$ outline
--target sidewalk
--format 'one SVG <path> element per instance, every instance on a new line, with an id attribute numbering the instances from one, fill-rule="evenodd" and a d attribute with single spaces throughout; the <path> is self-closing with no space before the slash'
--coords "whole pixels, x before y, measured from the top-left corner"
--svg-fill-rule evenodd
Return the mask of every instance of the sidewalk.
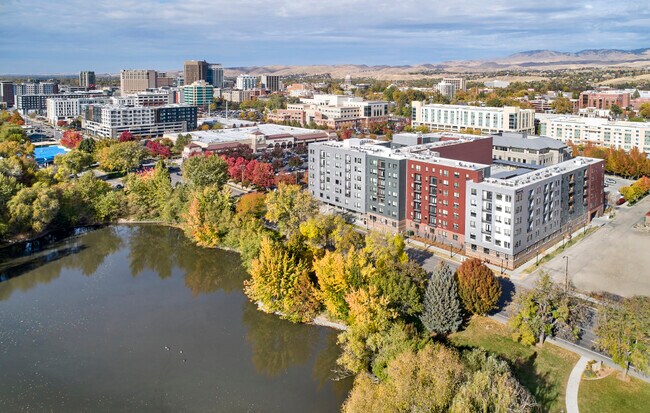
<path id="1" fill-rule="evenodd" d="M 578 394 L 582 375 L 590 359 L 582 355 L 571 372 L 567 383 L 566 396 L 565 395 L 567 413 L 579 413 L 578 402 Z"/>

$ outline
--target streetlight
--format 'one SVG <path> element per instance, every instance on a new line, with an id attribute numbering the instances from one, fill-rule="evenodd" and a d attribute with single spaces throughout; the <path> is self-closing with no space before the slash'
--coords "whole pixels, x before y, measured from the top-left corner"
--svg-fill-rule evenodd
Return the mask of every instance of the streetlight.
<path id="1" fill-rule="evenodd" d="M 563 256 L 563 259 L 566 259 L 565 272 L 565 293 L 568 293 L 568 273 L 569 257 L 567 256 Z"/>

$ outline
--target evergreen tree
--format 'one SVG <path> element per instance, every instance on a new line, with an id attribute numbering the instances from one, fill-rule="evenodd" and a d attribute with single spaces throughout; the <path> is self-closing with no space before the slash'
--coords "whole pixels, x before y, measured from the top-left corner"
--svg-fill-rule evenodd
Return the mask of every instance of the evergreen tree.
<path id="1" fill-rule="evenodd" d="M 424 310 L 420 318 L 427 330 L 433 333 L 442 334 L 446 334 L 457 331 L 462 322 L 462 314 L 461 305 L 457 291 L 457 285 L 450 268 L 447 264 L 442 263 L 437 266 L 430 279 L 425 293 L 424 302 Z"/>

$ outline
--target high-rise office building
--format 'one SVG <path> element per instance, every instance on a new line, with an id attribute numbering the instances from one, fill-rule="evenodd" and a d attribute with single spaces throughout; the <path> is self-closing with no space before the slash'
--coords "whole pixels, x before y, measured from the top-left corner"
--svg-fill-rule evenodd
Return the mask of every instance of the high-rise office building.
<path id="1" fill-rule="evenodd" d="M 188 85 L 200 80 L 207 80 L 208 64 L 206 61 L 189 60 L 184 62 L 184 76 L 185 84 Z"/>
<path id="2" fill-rule="evenodd" d="M 204 81 L 197 81 L 189 85 L 185 85 L 183 88 L 184 103 L 192 105 L 207 105 L 212 103 L 214 90 L 213 86 Z"/>
<path id="3" fill-rule="evenodd" d="M 275 75 L 262 75 L 261 78 L 261 87 L 269 90 L 274 92 L 280 90 L 280 77 Z"/>
<path id="4" fill-rule="evenodd" d="M 134 70 L 120 70 L 120 87 L 122 95 L 126 94 L 145 91 L 148 89 L 152 89 L 156 87 L 156 83 L 157 75 L 155 70 L 139 69 Z"/>
<path id="5" fill-rule="evenodd" d="M 236 84 L 236 88 L 240 90 L 249 90 L 254 89 L 257 85 L 257 78 L 256 76 L 241 74 L 237 77 Z"/>
<path id="6" fill-rule="evenodd" d="M 207 68 L 207 72 L 206 81 L 210 84 L 216 88 L 223 88 L 224 72 L 222 64 L 216 64 L 210 63 Z"/>
<path id="7" fill-rule="evenodd" d="M 90 88 L 95 86 L 96 82 L 95 72 L 93 71 L 81 71 L 79 75 L 79 84 L 81 87 Z"/>
<path id="8" fill-rule="evenodd" d="M 8 82 L 4 81 L 0 83 L 0 102 L 5 103 L 7 107 L 13 107 L 15 102 L 14 95 L 14 86 L 13 82 Z"/>

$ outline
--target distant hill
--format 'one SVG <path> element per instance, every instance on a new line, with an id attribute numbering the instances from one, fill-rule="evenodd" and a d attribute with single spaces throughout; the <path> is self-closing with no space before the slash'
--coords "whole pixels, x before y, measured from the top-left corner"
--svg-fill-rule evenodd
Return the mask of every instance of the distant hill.
<path id="1" fill-rule="evenodd" d="M 591 49 L 579 51 L 574 53 L 549 50 L 533 50 L 516 53 L 506 57 L 491 59 L 456 61 L 450 61 L 438 63 L 426 63 L 408 66 L 395 66 L 379 65 L 375 66 L 347 64 L 339 65 L 270 66 L 239 67 L 227 68 L 225 72 L 225 76 L 236 76 L 240 73 L 247 73 L 256 75 L 265 74 L 274 74 L 282 76 L 296 75 L 315 76 L 328 74 L 334 78 L 342 78 L 349 74 L 353 77 L 364 77 L 382 79 L 403 79 L 428 77 L 440 77 L 449 73 L 476 72 L 488 72 L 510 70 L 534 70 L 573 69 L 585 67 L 609 67 L 613 66 L 630 67 L 639 67 L 650 66 L 650 47 L 632 50 L 604 49 Z"/>

